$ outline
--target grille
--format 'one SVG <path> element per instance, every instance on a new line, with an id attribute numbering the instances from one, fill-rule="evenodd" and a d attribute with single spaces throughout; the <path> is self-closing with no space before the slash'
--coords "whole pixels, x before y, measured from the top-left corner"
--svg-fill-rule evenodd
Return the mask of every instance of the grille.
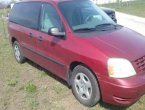
<path id="1" fill-rule="evenodd" d="M 135 66 L 137 70 L 137 72 L 144 72 L 145 70 L 145 56 L 142 57 L 134 61 Z"/>

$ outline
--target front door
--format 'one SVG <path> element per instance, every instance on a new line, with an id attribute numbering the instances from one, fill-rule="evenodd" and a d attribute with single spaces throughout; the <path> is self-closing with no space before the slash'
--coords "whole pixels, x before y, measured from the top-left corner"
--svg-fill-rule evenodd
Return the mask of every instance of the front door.
<path id="1" fill-rule="evenodd" d="M 41 64 L 41 65 L 49 70 L 58 76 L 64 79 L 65 77 L 66 79 L 66 72 L 65 74 L 66 69 L 65 54 L 63 52 L 64 47 L 67 41 L 67 40 L 62 39 L 58 37 L 52 36 L 49 33 L 50 28 L 55 27 L 59 29 L 60 31 L 64 31 L 64 29 L 61 21 L 59 15 L 58 15 L 56 10 L 53 6 L 53 5 L 46 3 L 45 2 L 42 6 L 40 18 L 40 28 L 38 33 L 36 34 L 38 35 L 37 38 L 36 42 L 38 54 L 39 54 L 39 58 L 37 59 Z"/>

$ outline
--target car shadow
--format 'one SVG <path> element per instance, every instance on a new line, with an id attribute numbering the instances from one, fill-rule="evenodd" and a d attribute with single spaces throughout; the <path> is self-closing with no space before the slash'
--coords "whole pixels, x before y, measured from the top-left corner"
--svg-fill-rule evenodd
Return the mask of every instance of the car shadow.
<path id="1" fill-rule="evenodd" d="M 117 106 L 113 105 L 100 101 L 99 104 L 101 107 L 105 108 L 105 110 L 127 110 L 128 106 L 127 107 L 121 106 Z"/>
<path id="2" fill-rule="evenodd" d="M 36 68 L 41 71 L 45 72 L 48 76 L 54 79 L 62 84 L 70 89 L 72 88 L 67 84 L 67 82 L 66 81 L 60 78 L 51 72 L 42 67 L 31 61 L 27 59 L 26 62 L 27 63 L 34 67 L 35 68 Z M 121 107 L 109 104 L 102 101 L 101 101 L 97 104 L 101 105 L 99 106 L 103 108 L 106 110 L 125 110 L 129 107 Z"/>
<path id="3" fill-rule="evenodd" d="M 27 59 L 26 62 L 27 63 L 29 64 L 35 68 L 36 68 L 41 71 L 45 72 L 48 76 L 54 79 L 62 84 L 67 87 L 70 88 L 70 87 L 65 80 L 62 79 L 57 76 L 51 72 L 42 67 L 35 63 Z"/>

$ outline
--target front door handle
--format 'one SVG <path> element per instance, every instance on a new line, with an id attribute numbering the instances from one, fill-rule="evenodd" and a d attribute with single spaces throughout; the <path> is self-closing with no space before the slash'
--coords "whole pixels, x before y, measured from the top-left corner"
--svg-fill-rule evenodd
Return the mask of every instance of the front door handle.
<path id="1" fill-rule="evenodd" d="M 32 38 L 33 36 L 33 34 L 31 33 L 29 33 L 29 37 Z"/>
<path id="2" fill-rule="evenodd" d="M 39 40 L 40 42 L 44 40 L 43 39 L 42 36 L 39 36 L 38 38 L 38 42 Z"/>

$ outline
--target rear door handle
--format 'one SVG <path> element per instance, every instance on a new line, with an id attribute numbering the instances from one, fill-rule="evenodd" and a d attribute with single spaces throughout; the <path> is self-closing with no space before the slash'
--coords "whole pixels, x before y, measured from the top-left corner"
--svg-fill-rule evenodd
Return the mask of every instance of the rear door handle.
<path id="1" fill-rule="evenodd" d="M 38 42 L 39 40 L 40 42 L 44 40 L 43 39 L 42 36 L 39 36 L 38 38 Z"/>
<path id="2" fill-rule="evenodd" d="M 29 33 L 29 37 L 32 38 L 33 36 L 33 34 L 31 33 Z"/>

